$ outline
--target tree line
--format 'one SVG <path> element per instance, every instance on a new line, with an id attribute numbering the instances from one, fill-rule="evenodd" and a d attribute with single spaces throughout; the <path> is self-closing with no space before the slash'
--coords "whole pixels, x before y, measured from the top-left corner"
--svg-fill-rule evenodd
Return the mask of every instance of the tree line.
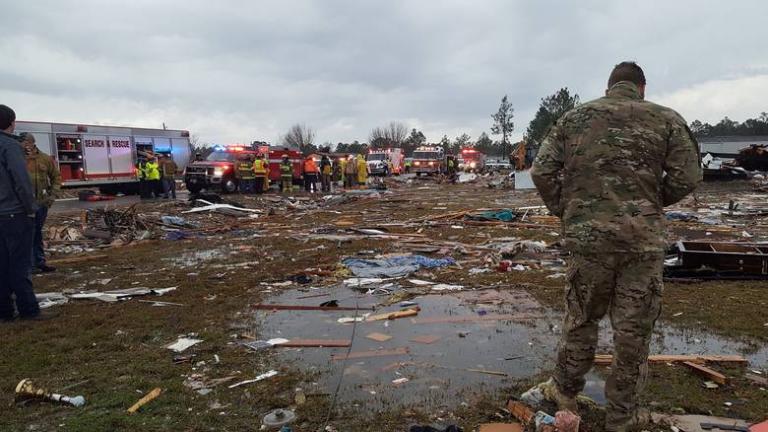
<path id="1" fill-rule="evenodd" d="M 690 123 L 690 128 L 695 137 L 732 136 L 768 136 L 768 113 L 763 112 L 756 118 L 751 118 L 740 123 L 731 119 L 726 116 L 719 122 L 714 125 L 696 120 Z"/>

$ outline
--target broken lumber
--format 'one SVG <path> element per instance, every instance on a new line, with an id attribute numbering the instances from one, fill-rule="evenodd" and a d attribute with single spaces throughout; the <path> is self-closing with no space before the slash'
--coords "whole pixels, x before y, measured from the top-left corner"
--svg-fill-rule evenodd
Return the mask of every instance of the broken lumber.
<path id="1" fill-rule="evenodd" d="M 704 376 L 714 382 L 722 385 L 726 384 L 727 379 L 726 376 L 714 370 L 702 365 L 690 361 L 686 361 L 682 363 L 697 373 Z"/>
<path id="2" fill-rule="evenodd" d="M 337 307 L 319 306 L 297 305 L 264 304 L 256 304 L 251 306 L 258 310 L 290 310 L 325 311 L 343 311 L 366 310 L 374 310 L 370 307 L 367 308 L 363 307 Z"/>
<path id="3" fill-rule="evenodd" d="M 513 416 L 526 425 L 532 422 L 535 416 L 535 414 L 532 409 L 523 403 L 519 401 L 513 400 L 508 400 L 507 408 Z"/>
<path id="4" fill-rule="evenodd" d="M 55 265 L 70 264 L 99 259 L 107 258 L 107 255 L 101 254 L 97 254 L 93 255 L 85 255 L 77 256 L 69 258 L 64 258 L 46 261 L 50 264 Z"/>
<path id="5" fill-rule="evenodd" d="M 158 387 L 152 390 L 140 399 L 127 410 L 128 413 L 132 414 L 138 411 L 141 407 L 160 396 L 162 389 Z"/>
<path id="6" fill-rule="evenodd" d="M 274 345 L 276 347 L 349 347 L 351 344 L 351 340 L 318 339 L 293 339 L 283 343 L 279 343 Z"/>
<path id="7" fill-rule="evenodd" d="M 412 319 L 413 324 L 428 324 L 451 323 L 459 323 L 479 321 L 516 321 L 536 319 L 541 317 L 540 315 L 526 314 L 503 314 L 499 315 L 486 315 L 450 316 L 443 316 L 419 318 Z"/>
<path id="8" fill-rule="evenodd" d="M 354 352 L 347 354 L 335 354 L 331 356 L 331 359 L 336 361 L 337 360 L 354 359 L 376 357 L 393 356 L 406 355 L 410 353 L 407 347 L 394 348 L 396 349 L 384 350 L 368 351 Z"/>
<path id="9" fill-rule="evenodd" d="M 737 355 L 651 355 L 647 358 L 649 363 L 670 363 L 689 362 L 701 364 L 707 362 L 738 363 L 745 364 L 749 362 L 744 357 Z M 613 358 L 612 354 L 597 354 L 593 364 L 607 366 L 612 364 Z"/>
<path id="10" fill-rule="evenodd" d="M 421 309 L 417 307 L 415 308 L 398 311 L 391 312 L 375 315 L 369 316 L 366 321 L 394 320 L 395 319 L 413 316 L 417 315 L 420 310 Z"/>

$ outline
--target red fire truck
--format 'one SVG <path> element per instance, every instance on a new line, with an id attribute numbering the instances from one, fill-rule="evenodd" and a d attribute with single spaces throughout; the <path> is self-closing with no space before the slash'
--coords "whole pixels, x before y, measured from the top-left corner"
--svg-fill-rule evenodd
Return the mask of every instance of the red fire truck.
<path id="1" fill-rule="evenodd" d="M 442 147 L 432 146 L 423 146 L 417 148 L 414 152 L 412 157 L 413 161 L 411 172 L 415 172 L 417 176 L 419 176 L 424 173 L 429 175 L 442 173 L 445 157 Z"/>
<path id="2" fill-rule="evenodd" d="M 267 153 L 269 162 L 269 177 L 271 182 L 280 182 L 280 164 L 284 155 L 288 155 L 292 163 L 294 182 L 300 181 L 302 174 L 302 155 L 298 150 L 280 147 L 274 147 L 262 145 L 247 145 L 237 144 L 226 146 L 215 146 L 213 152 L 204 160 L 191 162 L 187 167 L 184 178 L 187 189 L 193 193 L 197 193 L 204 189 L 218 189 L 222 192 L 227 193 L 235 192 L 239 186 L 236 174 L 236 164 L 241 155 L 255 156 Z"/>
<path id="3" fill-rule="evenodd" d="M 181 170 L 189 163 L 191 151 L 188 131 L 95 125 L 17 121 L 15 133 L 31 133 L 35 138 L 37 147 L 43 152 L 53 157 L 61 171 L 63 187 L 99 187 L 105 193 L 126 192 L 136 192 L 138 185 L 136 167 L 139 157 L 148 153 L 170 155 Z"/>
<path id="4" fill-rule="evenodd" d="M 460 163 L 459 168 L 467 172 L 478 172 L 482 171 L 485 167 L 486 155 L 483 153 L 473 148 L 463 148 L 461 151 L 462 162 Z"/>

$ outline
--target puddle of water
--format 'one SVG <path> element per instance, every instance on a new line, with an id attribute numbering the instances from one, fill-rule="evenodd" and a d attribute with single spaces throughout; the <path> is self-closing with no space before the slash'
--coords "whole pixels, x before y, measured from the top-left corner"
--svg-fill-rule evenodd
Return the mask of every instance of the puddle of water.
<path id="1" fill-rule="evenodd" d="M 502 320 L 430 323 L 415 323 L 409 318 L 386 321 L 362 322 L 357 324 L 351 351 L 358 352 L 381 349 L 408 348 L 409 354 L 334 361 L 331 354 L 345 355 L 348 348 L 277 348 L 280 362 L 308 371 L 320 372 L 316 388 L 309 391 L 327 394 L 334 389 L 340 373 L 344 374 L 338 400 L 365 402 L 365 409 L 374 410 L 417 403 L 421 408 L 455 407 L 470 394 L 488 392 L 507 386 L 511 378 L 525 378 L 553 367 L 556 347 L 561 325 L 561 315 L 540 305 L 525 291 L 487 291 L 458 292 L 442 295 L 425 295 L 413 299 L 421 308 L 417 318 L 444 317 L 477 317 L 496 315 L 535 315 L 541 317 L 527 321 Z M 355 311 L 335 312 L 311 311 L 258 312 L 258 326 L 262 338 L 313 339 L 351 339 L 353 325 L 337 323 L 338 318 L 355 316 Z M 653 339 L 650 352 L 676 354 L 743 354 L 749 346 L 702 333 L 658 326 Z M 270 299 L 270 304 L 315 305 L 331 299 L 338 299 L 341 306 L 374 306 L 383 298 L 358 294 L 345 286 L 305 291 L 292 290 Z M 593 372 L 588 375 L 585 393 L 600 403 L 604 402 L 602 380 Z M 610 326 L 607 320 L 602 323 L 598 352 L 610 352 L 611 340 Z M 768 362 L 768 347 L 747 355 L 754 367 Z M 388 341 L 378 342 L 365 337 L 374 332 L 392 336 Z M 411 338 L 430 337 L 437 340 L 429 344 L 414 342 Z M 329 296 L 301 299 L 296 297 L 328 292 Z M 376 314 L 400 309 L 396 305 L 376 310 Z M 503 372 L 509 377 L 486 374 L 476 370 Z M 407 378 L 407 382 L 397 385 L 392 381 Z"/>

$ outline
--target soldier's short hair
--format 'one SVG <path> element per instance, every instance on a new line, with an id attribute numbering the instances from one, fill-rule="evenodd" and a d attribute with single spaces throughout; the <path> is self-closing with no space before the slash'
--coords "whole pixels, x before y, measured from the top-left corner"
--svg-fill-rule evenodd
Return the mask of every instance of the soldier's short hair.
<path id="1" fill-rule="evenodd" d="M 628 81 L 640 86 L 644 86 L 646 83 L 646 79 L 642 69 L 635 61 L 625 61 L 616 65 L 612 71 L 608 81 L 608 89 L 620 81 Z"/>
<path id="2" fill-rule="evenodd" d="M 8 129 L 11 125 L 16 119 L 16 115 L 13 109 L 5 105 L 0 105 L 0 130 Z"/>

